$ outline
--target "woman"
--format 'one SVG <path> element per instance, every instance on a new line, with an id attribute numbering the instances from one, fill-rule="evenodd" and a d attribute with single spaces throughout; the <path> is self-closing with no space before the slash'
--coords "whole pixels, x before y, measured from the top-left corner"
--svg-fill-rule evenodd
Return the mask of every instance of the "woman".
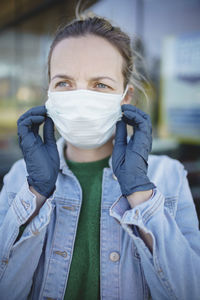
<path id="1" fill-rule="evenodd" d="M 198 299 L 200 291 L 199 279 L 200 275 L 200 237 L 196 212 L 186 177 L 186 172 L 180 163 L 165 156 L 157 156 L 149 155 L 151 148 L 151 123 L 148 115 L 130 104 L 134 91 L 134 66 L 132 58 L 129 37 L 118 28 L 113 26 L 103 18 L 91 17 L 84 20 L 75 20 L 58 31 L 52 44 L 49 55 L 49 84 L 48 99 L 45 105 L 33 108 L 21 116 L 18 121 L 19 142 L 25 159 L 16 162 L 4 179 L 4 184 L 1 194 L 0 240 L 1 244 L 0 255 L 1 260 L 0 287 L 1 299 L 82 299 L 129 300 L 138 299 Z M 54 123 L 62 137 L 56 142 L 54 136 Z M 127 123 L 134 128 L 134 133 L 127 139 Z M 38 133 L 39 126 L 43 123 L 43 141 Z"/>

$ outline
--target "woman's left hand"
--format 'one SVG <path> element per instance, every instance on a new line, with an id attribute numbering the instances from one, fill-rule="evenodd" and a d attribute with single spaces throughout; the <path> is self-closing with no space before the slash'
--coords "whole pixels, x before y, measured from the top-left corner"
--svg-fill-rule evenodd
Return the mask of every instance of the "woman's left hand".
<path id="1" fill-rule="evenodd" d="M 122 193 L 124 196 L 128 196 L 135 192 L 152 190 L 156 186 L 148 179 L 147 172 L 148 164 L 147 162 L 149 153 L 150 153 L 152 145 L 152 127 L 149 115 L 132 105 L 128 104 L 125 104 L 121 106 L 123 114 L 122 120 L 118 121 L 116 125 L 115 143 L 112 155 L 112 164 L 114 173 L 117 178 L 121 188 Z M 127 124 L 133 126 L 134 132 L 127 145 Z"/>

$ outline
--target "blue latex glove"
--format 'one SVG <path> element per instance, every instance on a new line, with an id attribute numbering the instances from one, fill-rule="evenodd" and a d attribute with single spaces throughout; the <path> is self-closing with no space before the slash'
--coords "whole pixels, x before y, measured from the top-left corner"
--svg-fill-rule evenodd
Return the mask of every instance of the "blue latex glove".
<path id="1" fill-rule="evenodd" d="M 19 144 L 23 154 L 29 176 L 27 178 L 29 185 L 33 187 L 37 192 L 46 197 L 49 197 L 53 192 L 55 188 L 55 184 L 58 174 L 60 161 L 55 138 L 54 135 L 54 125 L 52 120 L 46 115 L 47 111 L 45 106 L 38 106 L 29 110 L 20 117 L 17 122 L 18 128 Z M 38 133 L 39 127 L 44 121 L 43 134 L 43 141 Z"/>
<path id="2" fill-rule="evenodd" d="M 149 179 L 147 176 L 148 161 L 148 155 L 151 150 L 152 144 L 152 127 L 151 123 L 150 118 L 147 114 L 142 111 L 134 106 L 129 104 L 124 104 L 121 108 L 123 113 L 122 120 L 118 121 L 116 125 L 116 129 L 115 142 L 113 151 L 112 156 L 112 161 L 113 171 L 119 182 L 123 196 L 127 196 L 137 191 L 152 190 L 155 186 Z M 127 145 L 127 124 L 128 124 L 134 127 L 134 132 Z"/>

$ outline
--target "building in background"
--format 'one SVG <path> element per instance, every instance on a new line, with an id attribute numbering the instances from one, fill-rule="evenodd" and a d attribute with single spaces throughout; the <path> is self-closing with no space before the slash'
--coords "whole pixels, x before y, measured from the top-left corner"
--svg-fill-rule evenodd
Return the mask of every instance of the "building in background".
<path id="1" fill-rule="evenodd" d="M 2 183 L 3 176 L 17 159 L 22 157 L 18 144 L 16 122 L 20 115 L 30 108 L 37 105 L 42 105 L 46 100 L 46 93 L 48 88 L 47 67 L 47 57 L 49 48 L 53 35 L 60 24 L 70 21 L 75 15 L 76 0 L 72 1 L 58 0 L 37 0 L 33 1 L 23 0 L 2 0 L 0 3 L 0 187 Z M 95 0 L 90 0 L 83 4 L 86 8 L 95 3 Z"/>
<path id="2" fill-rule="evenodd" d="M 188 177 L 199 216 L 200 216 L 200 71 L 200 0 L 194 0 L 100 0 L 81 0 L 85 8 L 112 21 L 114 25 L 118 25 L 130 35 L 133 47 L 145 58 L 145 62 L 138 58 L 137 62 L 141 72 L 148 77 L 153 87 L 153 91 L 150 95 L 150 106 L 149 111 L 153 121 L 154 136 L 153 153 L 160 154 L 167 154 L 182 161 L 188 171 Z M 46 92 L 48 88 L 47 67 L 47 56 L 52 37 L 58 25 L 72 19 L 75 15 L 76 0 L 36 0 L 31 2 L 27 0 L 12 0 L 8 1 L 2 0 L 0 4 L 0 148 L 0 173 L 1 179 L 16 159 L 22 157 L 18 145 L 16 123 L 17 118 L 30 107 L 43 104 L 46 99 Z M 147 72 L 144 67 L 145 63 Z"/>

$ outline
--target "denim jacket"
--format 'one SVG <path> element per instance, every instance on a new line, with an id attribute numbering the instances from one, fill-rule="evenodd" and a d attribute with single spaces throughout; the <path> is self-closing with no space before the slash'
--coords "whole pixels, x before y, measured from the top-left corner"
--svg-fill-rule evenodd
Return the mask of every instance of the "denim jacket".
<path id="1" fill-rule="evenodd" d="M 119 184 L 112 170 L 111 157 L 109 163 L 110 167 L 103 170 L 100 226 L 100 290 L 101 300 L 140 300 L 144 299 L 165 300 L 173 299 L 188 300 L 195 300 L 200 299 L 200 236 L 196 212 L 183 165 L 177 161 L 166 156 L 149 155 L 148 177 L 156 186 L 152 198 L 132 209 L 126 198 L 122 196 Z M 4 179 L 4 184 L 0 196 L 0 300 L 22 300 L 26 299 L 39 300 L 55 299 L 60 300 L 64 298 L 73 250 L 82 199 L 82 192 L 79 182 L 67 165 L 63 155 L 64 139 L 60 138 L 57 142 L 60 159 L 60 169 L 54 193 L 45 202 L 38 213 L 26 227 L 20 239 L 15 242 L 19 232 L 19 227 L 27 221 L 33 213 L 36 207 L 36 201 L 35 196 L 29 189 L 26 177 L 27 173 L 25 163 L 23 159 L 16 162 Z M 140 236 L 138 228 L 141 228 L 152 236 L 153 242 L 153 251 L 151 252 Z"/>

